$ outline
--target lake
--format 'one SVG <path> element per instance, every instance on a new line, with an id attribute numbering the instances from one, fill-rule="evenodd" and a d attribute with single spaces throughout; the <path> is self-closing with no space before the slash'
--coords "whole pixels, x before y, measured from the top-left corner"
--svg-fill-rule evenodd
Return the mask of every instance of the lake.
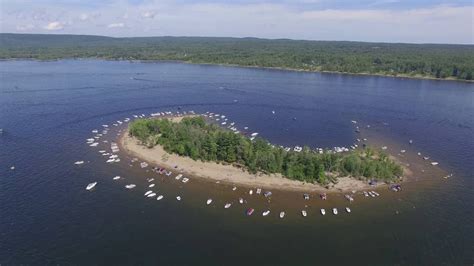
<path id="1" fill-rule="evenodd" d="M 474 215 L 473 163 L 474 159 L 474 84 L 456 82 L 302 72 L 162 62 L 145 63 L 141 62 L 86 60 L 63 60 L 47 62 L 27 61 L 0 61 L 0 128 L 5 129 L 0 138 L 0 264 L 66 264 L 255 265 L 328 265 L 332 264 L 393 265 L 473 265 Z M 436 175 L 410 184 L 398 194 L 384 189 L 377 199 L 356 198 L 350 214 L 319 216 L 319 208 L 343 207 L 349 203 L 335 196 L 326 202 L 315 199 L 303 201 L 301 193 L 275 192 L 275 199 L 269 202 L 256 196 L 248 201 L 259 212 L 250 217 L 244 215 L 245 205 L 224 209 L 224 203 L 249 194 L 243 188 L 233 192 L 229 186 L 193 179 L 185 185 L 167 179 L 157 180 L 157 187 L 167 196 L 160 202 L 143 197 L 147 178 L 153 174 L 128 165 L 126 157 L 118 164 L 106 164 L 97 151 L 85 143 L 92 130 L 136 114 L 180 110 L 208 111 L 226 115 L 240 126 L 247 126 L 277 145 L 321 147 L 350 146 L 357 137 L 350 120 L 371 125 L 376 134 L 402 146 L 413 140 L 410 150 L 428 155 L 454 177 L 446 180 Z M 279 210 L 296 205 L 302 208 L 287 210 L 288 217 L 282 220 L 276 217 Z M 99 182 L 95 191 L 86 191 L 84 186 L 93 181 Z M 124 182 L 137 183 L 136 190 L 124 190 Z M 298 212 L 308 204 L 309 214 L 305 219 Z M 212 195 L 216 204 L 207 207 L 204 200 Z M 259 214 L 266 207 L 273 211 L 268 218 Z M 112 129 L 108 137 L 111 142 L 119 129 Z M 120 175 L 128 181 L 112 181 L 114 175 Z M 83 166 L 73 165 L 78 159 L 87 161 Z M 184 198 L 179 202 L 173 199 L 178 194 Z"/>

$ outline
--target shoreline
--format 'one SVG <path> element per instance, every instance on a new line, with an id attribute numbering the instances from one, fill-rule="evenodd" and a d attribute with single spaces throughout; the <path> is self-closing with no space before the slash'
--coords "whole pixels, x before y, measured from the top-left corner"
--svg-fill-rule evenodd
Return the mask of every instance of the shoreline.
<path id="1" fill-rule="evenodd" d="M 276 67 L 254 66 L 233 64 L 221 63 L 211 63 L 187 61 L 182 60 L 162 59 L 164 60 L 156 59 L 123 59 L 117 58 L 115 59 L 111 58 L 89 57 L 80 57 L 76 58 L 53 58 L 49 59 L 27 58 L 1 58 L 0 61 L 27 61 L 48 62 L 64 60 L 93 60 L 116 61 L 142 62 L 144 63 L 163 62 L 180 63 L 194 65 L 208 65 L 212 66 L 237 67 L 255 69 L 259 69 L 276 70 L 296 72 L 317 73 L 362 76 L 382 77 L 400 79 L 424 80 L 441 81 L 450 81 L 468 83 L 474 83 L 474 80 L 467 80 L 452 78 L 439 78 L 427 76 L 413 76 L 405 74 L 398 74 L 394 75 L 377 73 L 370 73 L 362 72 L 358 73 L 334 71 L 322 70 L 315 70 L 281 67 Z"/>
<path id="2" fill-rule="evenodd" d="M 140 159 L 149 163 L 187 175 L 210 181 L 217 181 L 231 185 L 239 185 L 251 188 L 257 187 L 289 191 L 318 192 L 336 193 L 365 190 L 373 190 L 382 187 L 386 187 L 388 184 L 379 181 L 376 186 L 369 185 L 367 181 L 357 179 L 349 177 L 339 177 L 337 184 L 332 184 L 327 188 L 318 184 L 299 181 L 286 178 L 279 174 L 265 174 L 261 173 L 253 174 L 235 166 L 231 165 L 227 165 L 215 162 L 210 162 L 196 161 L 191 158 L 168 153 L 159 145 L 149 148 L 141 144 L 136 138 L 129 135 L 128 128 L 122 132 L 118 142 L 122 149 L 129 155 Z M 183 117 L 171 117 L 171 121 L 179 122 Z M 411 171 L 402 165 L 404 171 L 411 175 Z M 405 178 L 399 181 L 404 182 Z"/>

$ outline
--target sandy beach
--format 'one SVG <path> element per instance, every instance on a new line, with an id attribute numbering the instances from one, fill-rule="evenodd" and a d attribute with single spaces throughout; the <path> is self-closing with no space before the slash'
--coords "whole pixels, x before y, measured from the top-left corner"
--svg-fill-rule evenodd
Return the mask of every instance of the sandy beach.
<path id="1" fill-rule="evenodd" d="M 324 187 L 318 184 L 307 183 L 295 180 L 288 179 L 279 174 L 265 174 L 261 173 L 255 174 L 250 173 L 242 169 L 232 165 L 226 165 L 213 162 L 208 162 L 196 161 L 190 158 L 168 153 L 159 145 L 149 148 L 143 145 L 135 138 L 129 135 L 127 129 L 120 137 L 120 144 L 123 150 L 132 156 L 155 165 L 176 171 L 187 175 L 230 184 L 240 185 L 248 187 L 257 187 L 273 189 L 313 192 L 339 192 L 368 189 L 373 188 L 363 181 L 348 177 L 340 177 L 337 184 L 331 184 L 329 188 Z M 174 117 L 170 119 L 175 122 L 179 122 L 183 117 Z"/>

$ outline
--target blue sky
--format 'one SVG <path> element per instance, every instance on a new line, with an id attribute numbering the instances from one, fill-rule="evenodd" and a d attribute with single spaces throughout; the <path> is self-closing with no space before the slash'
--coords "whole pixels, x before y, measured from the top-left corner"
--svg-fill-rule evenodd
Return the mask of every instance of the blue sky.
<path id="1" fill-rule="evenodd" d="M 472 1 L 459 0 L 455 1 L 435 0 L 294 0 L 122 0 L 1 0 L 0 7 L 0 32 L 31 33 L 77 34 L 88 34 L 114 36 L 219 36 L 306 39 L 313 40 L 343 40 L 422 43 L 455 43 L 474 44 L 473 22 L 474 6 Z"/>

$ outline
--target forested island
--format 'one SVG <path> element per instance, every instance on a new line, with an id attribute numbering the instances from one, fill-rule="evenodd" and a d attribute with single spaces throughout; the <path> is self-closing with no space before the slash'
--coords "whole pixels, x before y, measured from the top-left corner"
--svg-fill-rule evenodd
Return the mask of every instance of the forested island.
<path id="1" fill-rule="evenodd" d="M 339 41 L 312 41 L 279 39 L 275 40 L 251 38 L 176 37 L 151 37 L 117 38 L 100 36 L 80 35 L 10 34 L 3 32 L 0 36 L 0 59 L 27 59 L 50 60 L 69 58 L 94 58 L 120 60 L 176 60 L 193 63 L 219 64 L 255 67 L 279 68 L 306 71 L 322 71 L 357 74 L 446 79 L 472 81 L 474 70 L 474 45 L 427 44 L 377 43 Z"/>
<path id="2" fill-rule="evenodd" d="M 175 154 L 206 162 L 215 162 L 229 164 L 242 168 L 252 173 L 279 174 L 289 179 L 325 185 L 331 182 L 336 183 L 338 177 L 349 176 L 362 180 L 378 180 L 389 182 L 399 178 L 403 173 L 402 167 L 392 160 L 384 153 L 367 148 L 354 150 L 347 152 L 339 153 L 328 151 L 321 153 L 312 150 L 305 146 L 301 152 L 285 150 L 281 147 L 274 146 L 264 139 L 258 137 L 252 140 L 242 134 L 236 134 L 232 131 L 208 122 L 202 116 L 186 117 L 178 122 L 169 120 L 165 118 L 157 119 L 137 119 L 130 124 L 128 133 L 150 148 L 159 145 L 168 153 Z"/>

